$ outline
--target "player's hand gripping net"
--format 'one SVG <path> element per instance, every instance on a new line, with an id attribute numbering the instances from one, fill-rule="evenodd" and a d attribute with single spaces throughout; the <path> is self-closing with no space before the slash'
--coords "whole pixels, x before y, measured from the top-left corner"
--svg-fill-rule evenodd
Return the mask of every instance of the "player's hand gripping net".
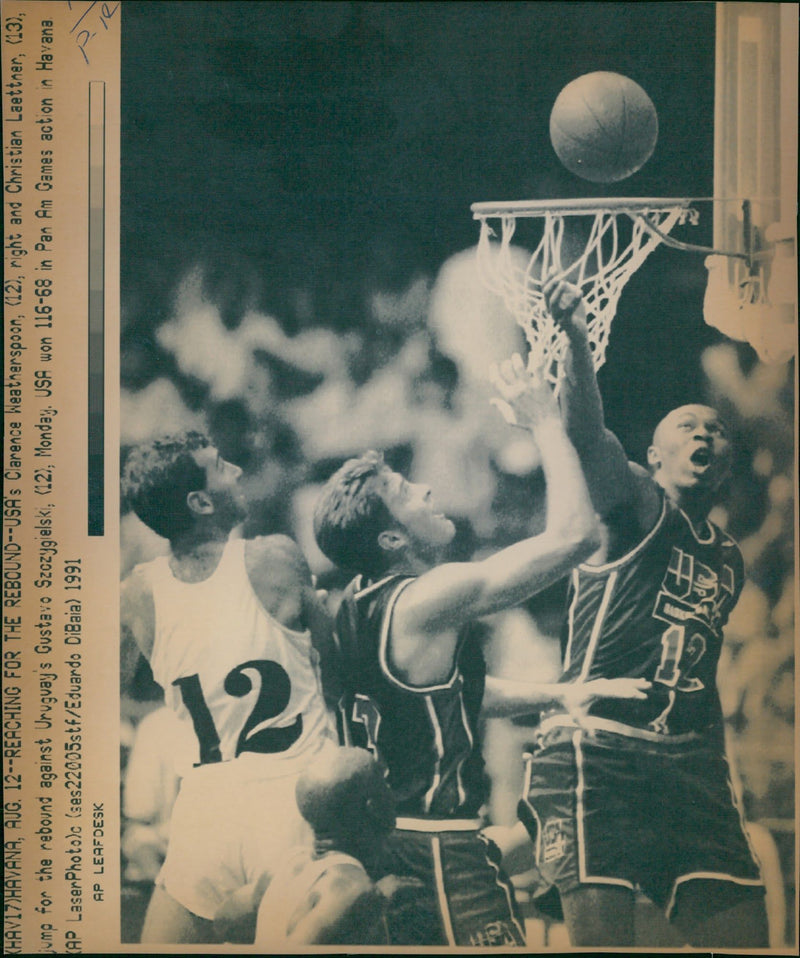
<path id="1" fill-rule="evenodd" d="M 485 286 L 501 296 L 525 334 L 530 348 L 530 367 L 543 367 L 545 376 L 558 394 L 567 346 L 566 336 L 547 310 L 543 289 L 546 281 L 563 280 L 580 288 L 586 313 L 588 339 L 596 370 L 604 363 L 610 328 L 622 289 L 632 274 L 678 222 L 697 223 L 697 212 L 689 207 L 689 200 L 597 199 L 568 201 L 533 201 L 501 204 L 479 203 L 472 206 L 474 217 L 481 222 L 477 254 L 479 271 Z M 541 223 L 541 235 L 531 254 L 511 244 L 519 218 L 537 218 Z M 584 240 L 571 233 L 565 242 L 565 218 L 571 216 L 592 217 L 588 237 L 581 253 L 564 266 L 562 250 L 573 249 Z"/>

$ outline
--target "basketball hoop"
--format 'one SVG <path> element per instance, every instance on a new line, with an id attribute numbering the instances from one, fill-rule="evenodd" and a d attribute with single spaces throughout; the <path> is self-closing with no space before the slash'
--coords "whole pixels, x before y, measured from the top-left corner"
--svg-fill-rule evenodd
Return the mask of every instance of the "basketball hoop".
<path id="1" fill-rule="evenodd" d="M 542 364 L 548 379 L 558 393 L 567 343 L 565 334 L 557 327 L 547 311 L 542 290 L 544 282 L 554 276 L 582 288 L 589 338 L 595 369 L 603 365 L 611 325 L 623 287 L 652 251 L 662 243 L 688 249 L 699 249 L 670 239 L 669 233 L 678 223 L 696 225 L 700 217 L 687 198 L 593 198 L 587 199 L 476 203 L 471 208 L 475 219 L 481 223 L 477 254 L 479 271 L 486 286 L 501 296 L 523 330 L 530 347 L 530 365 Z M 511 252 L 511 243 L 519 219 L 540 219 L 542 232 L 523 270 Z M 567 217 L 589 218 L 588 237 L 584 242 L 577 231 L 566 237 L 565 221 Z M 571 261 L 566 263 L 561 251 L 571 248 Z"/>

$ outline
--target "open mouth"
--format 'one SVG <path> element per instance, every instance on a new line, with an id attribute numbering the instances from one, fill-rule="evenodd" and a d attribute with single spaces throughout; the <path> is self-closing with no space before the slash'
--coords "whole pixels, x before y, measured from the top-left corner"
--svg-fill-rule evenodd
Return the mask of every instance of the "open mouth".
<path id="1" fill-rule="evenodd" d="M 690 460 L 695 466 L 706 467 L 712 462 L 712 456 L 710 450 L 706 447 L 699 447 L 690 455 Z"/>

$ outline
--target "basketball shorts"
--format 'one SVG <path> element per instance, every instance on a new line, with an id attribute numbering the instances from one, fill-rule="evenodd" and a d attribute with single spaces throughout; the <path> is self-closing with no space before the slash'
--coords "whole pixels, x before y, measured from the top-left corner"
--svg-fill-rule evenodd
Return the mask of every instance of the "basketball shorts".
<path id="1" fill-rule="evenodd" d="M 238 888 L 255 880 L 266 871 L 275 871 L 292 846 L 312 844 L 311 829 L 298 812 L 295 796 L 295 783 L 309 759 L 290 763 L 280 769 L 284 774 L 266 777 L 259 767 L 265 756 L 247 755 L 228 762 L 193 769 L 183 780 L 172 814 L 166 858 L 157 880 L 172 898 L 199 917 L 212 920 L 220 905 Z"/>
<path id="2" fill-rule="evenodd" d="M 670 916 L 679 902 L 681 885 L 694 879 L 713 879 L 751 888 L 755 895 L 764 895 L 760 872 L 747 840 L 730 780 L 728 764 L 716 743 L 655 743 L 597 729 L 589 733 L 573 728 L 557 727 L 546 733 L 538 750 L 528 759 L 523 800 L 532 816 L 521 815 L 535 841 L 537 862 L 543 876 L 565 894 L 584 884 L 610 884 L 640 890 Z"/>
<path id="3" fill-rule="evenodd" d="M 525 943 L 523 923 L 517 911 L 513 889 L 500 868 L 500 852 L 496 845 L 479 833 L 477 820 L 430 820 L 398 817 L 397 828 L 387 842 L 383 871 L 387 874 L 416 877 L 423 885 L 413 902 L 406 902 L 401 909 L 390 910 L 388 917 L 391 945 L 507 946 L 521 946 Z"/>

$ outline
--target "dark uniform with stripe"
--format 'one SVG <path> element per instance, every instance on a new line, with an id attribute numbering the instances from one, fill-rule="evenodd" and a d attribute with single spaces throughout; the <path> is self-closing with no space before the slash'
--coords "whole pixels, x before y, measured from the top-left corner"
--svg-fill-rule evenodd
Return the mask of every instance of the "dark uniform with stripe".
<path id="1" fill-rule="evenodd" d="M 346 692 L 340 703 L 340 732 L 343 743 L 368 748 L 384 762 L 397 806 L 398 826 L 388 842 L 384 872 L 413 876 L 423 881 L 426 891 L 411 907 L 390 917 L 393 944 L 456 945 L 522 945 L 524 940 L 511 889 L 499 868 L 499 850 L 480 834 L 477 815 L 485 796 L 483 761 L 475 736 L 485 682 L 485 665 L 478 639 L 467 630 L 461 637 L 452 674 L 445 683 L 427 687 L 411 687 L 392 673 L 387 653 L 393 606 L 401 591 L 413 581 L 413 577 L 389 576 L 372 584 L 358 576 L 346 589 L 336 622 Z"/>
<path id="2" fill-rule="evenodd" d="M 566 715 L 551 714 L 541 723 L 539 744 L 529 765 L 526 781 L 527 803 L 537 822 L 537 855 L 542 872 L 565 893 L 585 882 L 638 887 L 670 914 L 681 884 L 694 878 L 717 879 L 739 886 L 744 894 L 762 893 L 759 871 L 748 845 L 730 779 L 716 675 L 725 625 L 741 591 L 744 579 L 743 559 L 736 543 L 710 521 L 695 529 L 685 514 L 665 497 L 660 518 L 651 532 L 626 556 L 600 566 L 583 565 L 573 570 L 563 648 L 564 682 L 638 676 L 654 683 L 646 700 L 598 700 L 591 706 L 586 730 L 577 728 Z"/>

